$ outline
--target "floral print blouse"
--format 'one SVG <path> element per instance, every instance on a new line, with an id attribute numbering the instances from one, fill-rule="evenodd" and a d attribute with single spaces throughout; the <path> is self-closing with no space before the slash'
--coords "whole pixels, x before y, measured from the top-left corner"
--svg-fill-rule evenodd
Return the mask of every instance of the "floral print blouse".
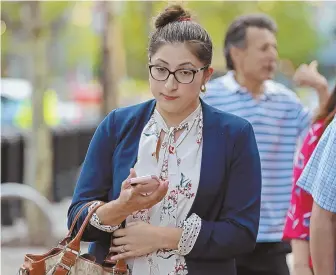
<path id="1" fill-rule="evenodd" d="M 201 105 L 177 127 L 168 128 L 164 120 L 156 109 L 151 118 L 145 127 L 141 135 L 137 162 L 134 168 L 138 176 L 153 175 L 157 175 L 160 179 L 169 181 L 169 188 L 166 196 L 161 202 L 150 209 L 137 212 L 127 218 L 126 223 L 141 220 L 157 226 L 174 227 L 178 227 L 183 228 L 183 233 L 179 244 L 179 248 L 175 251 L 161 250 L 151 254 L 127 262 L 132 270 L 132 275 L 180 275 L 188 273 L 185 261 L 183 256 L 190 252 L 195 243 L 201 228 L 201 220 L 195 213 L 187 218 L 196 194 L 199 182 L 200 174 L 202 151 L 202 140 L 203 118 Z M 157 148 L 160 137 L 163 136 L 160 147 L 157 154 Z M 177 132 L 181 133 L 177 139 L 174 137 Z"/>
<path id="2" fill-rule="evenodd" d="M 195 198 L 199 183 L 201 164 L 203 142 L 202 138 L 203 124 L 203 118 L 201 104 L 198 108 L 176 127 L 168 127 L 159 112 L 155 110 L 149 121 L 143 129 L 139 144 L 138 158 L 134 168 L 138 176 L 155 175 L 162 180 L 169 180 L 169 186 L 167 194 L 163 200 L 150 209 L 139 211 L 134 213 L 126 219 L 126 227 L 129 222 L 142 221 L 158 226 L 173 227 L 183 228 L 183 232 L 177 250 L 160 250 L 145 256 L 133 259 L 127 260 L 127 264 L 131 270 L 132 275 L 183 275 L 188 274 L 188 272 L 184 256 L 190 252 L 196 241 L 201 228 L 201 218 L 194 213 L 187 218 L 189 212 Z M 97 214 L 92 216 L 90 223 L 94 226 L 103 231 L 112 232 L 118 228 L 100 224 Z M 180 134 L 176 140 L 176 133 Z"/>
<path id="3" fill-rule="evenodd" d="M 310 129 L 304 141 L 301 149 L 297 157 L 294 165 L 293 176 L 293 183 L 290 207 L 287 214 L 284 231 L 283 239 L 286 240 L 296 239 L 309 240 L 309 227 L 312 208 L 313 203 L 313 199 L 311 195 L 301 188 L 296 184 L 301 175 L 301 174 L 318 143 L 319 140 L 324 130 L 324 125 L 322 120 L 313 124 Z M 312 266 L 311 258 L 310 260 L 310 266 Z"/>

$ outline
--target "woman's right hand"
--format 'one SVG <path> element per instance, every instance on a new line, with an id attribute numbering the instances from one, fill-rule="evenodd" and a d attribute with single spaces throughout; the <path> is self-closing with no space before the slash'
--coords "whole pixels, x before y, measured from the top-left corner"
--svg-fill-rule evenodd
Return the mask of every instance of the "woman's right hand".
<path id="1" fill-rule="evenodd" d="M 122 184 L 121 191 L 118 200 L 120 204 L 122 204 L 129 214 L 139 210 L 148 209 L 152 207 L 163 199 L 167 193 L 168 189 L 168 181 L 161 181 L 157 188 L 151 193 L 148 195 L 144 195 L 146 192 L 144 185 L 140 184 L 134 187 L 131 187 L 129 179 L 137 177 L 135 170 L 131 167 L 129 176 Z"/>
<path id="2" fill-rule="evenodd" d="M 154 190 L 151 194 L 147 195 L 143 195 L 145 192 L 142 185 L 140 184 L 134 187 L 130 185 L 129 179 L 136 177 L 135 169 L 131 168 L 129 177 L 122 183 L 121 191 L 118 199 L 109 202 L 98 208 L 96 212 L 101 222 L 105 225 L 109 225 L 113 226 L 118 225 L 134 212 L 137 211 L 150 208 L 162 200 L 165 196 L 168 190 L 168 181 L 164 182 L 160 181 L 160 183 L 156 190 Z"/>

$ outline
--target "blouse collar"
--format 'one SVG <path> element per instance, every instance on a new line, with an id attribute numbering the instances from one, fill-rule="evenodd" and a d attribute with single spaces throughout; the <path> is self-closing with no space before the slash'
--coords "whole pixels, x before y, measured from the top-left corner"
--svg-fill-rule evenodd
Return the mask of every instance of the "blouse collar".
<path id="1" fill-rule="evenodd" d="M 186 118 L 176 127 L 171 127 L 169 128 L 161 115 L 157 109 L 156 108 L 153 115 L 158 127 L 167 133 L 171 131 L 176 130 L 174 131 L 184 128 L 190 128 L 200 114 L 202 109 L 201 106 L 201 104 L 199 104 L 195 111 L 194 111 Z"/>

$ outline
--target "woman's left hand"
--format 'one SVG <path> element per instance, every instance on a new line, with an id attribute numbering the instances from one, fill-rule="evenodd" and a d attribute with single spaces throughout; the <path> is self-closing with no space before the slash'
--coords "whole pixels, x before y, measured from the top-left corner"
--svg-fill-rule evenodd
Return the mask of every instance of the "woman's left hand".
<path id="1" fill-rule="evenodd" d="M 133 258 L 143 256 L 158 250 L 162 247 L 162 240 L 159 234 L 159 228 L 144 222 L 133 222 L 128 224 L 126 228 L 116 230 L 114 233 L 113 247 L 111 247 L 111 251 L 120 253 L 117 255 L 113 256 L 112 261 L 116 261 L 122 259 Z"/>

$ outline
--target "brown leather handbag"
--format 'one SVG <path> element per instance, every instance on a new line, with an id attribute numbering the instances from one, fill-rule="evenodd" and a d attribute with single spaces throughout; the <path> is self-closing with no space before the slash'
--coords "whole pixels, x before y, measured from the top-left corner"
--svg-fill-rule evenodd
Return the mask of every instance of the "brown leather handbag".
<path id="1" fill-rule="evenodd" d="M 88 254 L 80 254 L 80 242 L 85 229 L 88 224 L 91 217 L 96 210 L 98 208 L 104 204 L 102 203 L 97 205 L 89 212 L 76 236 L 73 239 L 71 236 L 77 221 L 80 215 L 85 208 L 95 202 L 95 200 L 83 206 L 76 216 L 66 237 L 55 247 L 46 253 L 41 255 L 27 254 L 25 256 L 24 262 L 19 271 L 18 275 L 130 275 L 131 273 L 126 264 L 123 260 L 114 263 L 109 260 L 113 255 L 110 251 L 102 265 L 95 262 L 95 257 Z"/>

